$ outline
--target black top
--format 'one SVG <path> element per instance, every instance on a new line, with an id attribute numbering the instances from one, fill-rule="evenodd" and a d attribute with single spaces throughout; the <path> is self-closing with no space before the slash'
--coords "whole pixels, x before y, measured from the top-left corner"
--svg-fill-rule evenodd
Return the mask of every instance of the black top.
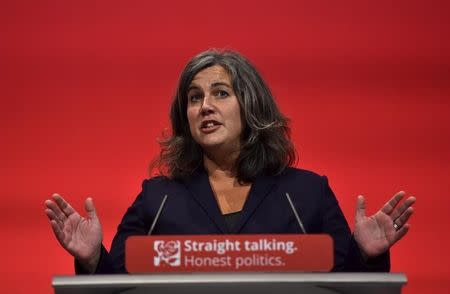
<path id="1" fill-rule="evenodd" d="M 242 210 L 241 211 L 233 212 L 234 213 L 223 214 L 224 220 L 229 233 L 235 233 L 234 230 L 240 218 Z"/>

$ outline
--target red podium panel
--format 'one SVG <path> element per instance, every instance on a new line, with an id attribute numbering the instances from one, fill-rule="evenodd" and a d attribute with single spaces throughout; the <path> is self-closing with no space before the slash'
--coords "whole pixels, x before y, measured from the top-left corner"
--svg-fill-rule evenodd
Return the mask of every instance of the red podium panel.
<path id="1" fill-rule="evenodd" d="M 233 272 L 263 271 L 268 272 L 290 272 L 294 271 L 325 272 L 331 270 L 333 263 L 333 242 L 331 236 L 322 234 L 316 235 L 260 235 L 176 235 L 154 236 L 131 236 L 126 242 L 125 260 L 128 272 L 133 273 L 166 272 L 210 272 L 214 271 Z"/>

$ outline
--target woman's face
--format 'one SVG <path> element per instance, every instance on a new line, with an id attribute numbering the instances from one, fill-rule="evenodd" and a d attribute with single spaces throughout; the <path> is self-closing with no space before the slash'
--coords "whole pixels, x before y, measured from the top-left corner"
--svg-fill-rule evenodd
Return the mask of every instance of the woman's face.
<path id="1" fill-rule="evenodd" d="M 187 114 L 190 130 L 194 140 L 207 152 L 213 152 L 220 149 L 232 152 L 240 150 L 240 139 L 242 131 L 242 125 L 239 102 L 233 90 L 230 75 L 222 66 L 216 65 L 207 68 L 196 74 L 191 83 L 188 89 L 187 98 L 188 96 Z"/>

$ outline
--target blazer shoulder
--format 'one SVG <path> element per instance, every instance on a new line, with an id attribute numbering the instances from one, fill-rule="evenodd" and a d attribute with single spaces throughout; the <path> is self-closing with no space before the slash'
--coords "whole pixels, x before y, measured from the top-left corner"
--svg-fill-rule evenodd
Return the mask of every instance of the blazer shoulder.
<path id="1" fill-rule="evenodd" d="M 150 193 L 148 194 L 163 193 L 161 192 L 168 193 L 178 193 L 185 190 L 185 185 L 179 181 L 170 178 L 165 176 L 157 176 L 147 179 L 142 182 L 142 192 L 145 194 Z"/>
<path id="2" fill-rule="evenodd" d="M 290 181 L 310 182 L 311 183 L 322 183 L 325 179 L 326 181 L 326 177 L 318 174 L 312 171 L 292 167 L 288 167 L 282 172 L 281 177 L 283 179 Z"/>

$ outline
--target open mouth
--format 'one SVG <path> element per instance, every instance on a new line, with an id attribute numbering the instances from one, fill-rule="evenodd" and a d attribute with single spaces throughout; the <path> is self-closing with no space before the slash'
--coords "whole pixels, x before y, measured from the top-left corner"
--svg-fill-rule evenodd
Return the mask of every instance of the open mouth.
<path id="1" fill-rule="evenodd" d="M 212 129 L 222 124 L 214 120 L 205 120 L 207 121 L 203 121 L 201 125 L 201 129 L 208 130 L 208 129 Z"/>

